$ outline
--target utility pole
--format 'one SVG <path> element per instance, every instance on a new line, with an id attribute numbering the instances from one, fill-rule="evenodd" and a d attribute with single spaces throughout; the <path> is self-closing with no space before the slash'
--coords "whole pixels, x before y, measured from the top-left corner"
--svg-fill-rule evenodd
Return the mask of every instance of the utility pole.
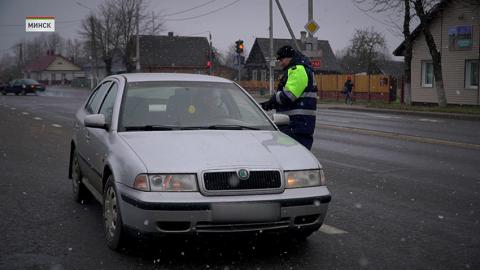
<path id="1" fill-rule="evenodd" d="M 209 32 L 209 64 L 210 62 L 209 69 L 209 75 L 212 75 L 213 67 L 213 53 L 212 36 L 210 30 Z"/>
<path id="2" fill-rule="evenodd" d="M 297 51 L 301 51 L 301 49 L 298 44 L 297 41 L 286 16 L 280 3 L 279 0 L 275 0 L 281 14 L 283 18 L 291 36 L 293 42 Z"/>
<path id="3" fill-rule="evenodd" d="M 23 43 L 20 43 L 18 44 L 19 48 L 19 52 L 18 63 L 18 67 L 22 68 L 23 66 Z"/>
<path id="4" fill-rule="evenodd" d="M 269 94 L 271 95 L 273 94 L 274 82 L 274 68 L 275 64 L 274 60 L 273 43 L 273 0 L 269 0 L 269 37 L 270 47 L 269 68 Z"/>
<path id="5" fill-rule="evenodd" d="M 308 22 L 312 21 L 313 19 L 313 0 L 308 0 Z M 313 37 L 313 36 L 309 31 L 309 37 Z"/>
<path id="6" fill-rule="evenodd" d="M 136 71 L 137 73 L 140 72 L 140 50 L 139 45 L 140 47 L 139 34 L 139 3 L 137 0 L 136 6 L 137 4 L 136 11 Z"/>
<path id="7" fill-rule="evenodd" d="M 95 29 L 95 25 L 94 18 L 93 14 L 91 14 L 89 20 L 90 18 L 91 32 L 91 55 L 92 59 L 91 66 L 91 88 L 93 89 L 95 86 L 97 81 L 97 77 L 96 62 L 97 61 L 96 56 L 96 46 Z"/>

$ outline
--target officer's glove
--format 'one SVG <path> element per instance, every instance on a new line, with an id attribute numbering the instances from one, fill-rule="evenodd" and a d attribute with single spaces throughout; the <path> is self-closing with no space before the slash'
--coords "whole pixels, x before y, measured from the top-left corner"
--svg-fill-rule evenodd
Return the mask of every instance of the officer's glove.
<path id="1" fill-rule="evenodd" d="M 260 104 L 263 109 L 263 110 L 268 111 L 268 110 L 272 110 L 272 107 L 269 100 L 268 101 L 262 102 Z"/>

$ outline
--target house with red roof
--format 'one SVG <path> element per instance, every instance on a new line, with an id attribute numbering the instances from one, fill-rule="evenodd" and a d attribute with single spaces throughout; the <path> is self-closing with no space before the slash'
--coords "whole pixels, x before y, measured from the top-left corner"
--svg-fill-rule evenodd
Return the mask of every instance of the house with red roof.
<path id="1" fill-rule="evenodd" d="M 23 72 L 25 78 L 30 78 L 42 83 L 49 85 L 69 85 L 74 79 L 85 79 L 86 75 L 82 68 L 61 55 L 55 54 L 50 51 L 47 54 L 40 57 L 26 65 Z"/>

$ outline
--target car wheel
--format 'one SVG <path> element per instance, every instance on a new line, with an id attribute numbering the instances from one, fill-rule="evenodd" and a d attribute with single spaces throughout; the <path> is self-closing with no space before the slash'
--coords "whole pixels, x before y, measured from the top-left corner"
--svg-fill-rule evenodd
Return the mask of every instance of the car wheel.
<path id="1" fill-rule="evenodd" d="M 21 91 L 21 95 L 26 96 L 26 92 L 27 91 L 23 90 Z"/>
<path id="2" fill-rule="evenodd" d="M 82 203 L 88 201 L 89 197 L 89 194 L 87 189 L 83 183 L 82 182 L 83 175 L 82 174 L 79 163 L 77 154 L 75 153 L 74 153 L 71 160 L 72 164 L 71 163 L 72 170 L 71 174 L 72 178 L 72 185 L 73 197 L 76 202 Z"/>
<path id="3" fill-rule="evenodd" d="M 2 95 L 6 95 L 6 92 L 2 91 L 1 92 Z"/>
<path id="4" fill-rule="evenodd" d="M 104 223 L 105 235 L 108 247 L 114 250 L 119 250 L 126 245 L 128 234 L 123 225 L 120 210 L 118 203 L 118 194 L 114 185 L 114 180 L 112 176 L 109 176 L 104 190 L 103 201 L 103 211 Z"/>

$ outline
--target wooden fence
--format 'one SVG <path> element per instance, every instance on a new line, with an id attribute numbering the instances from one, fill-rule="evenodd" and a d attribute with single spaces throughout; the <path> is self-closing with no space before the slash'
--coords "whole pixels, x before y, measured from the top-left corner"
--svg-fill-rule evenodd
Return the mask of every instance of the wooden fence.
<path id="1" fill-rule="evenodd" d="M 348 77 L 351 77 L 352 81 L 354 84 L 353 95 L 356 100 L 381 100 L 388 102 L 395 98 L 396 80 L 390 76 L 378 75 L 314 75 L 318 90 L 318 96 L 320 100 L 339 100 L 344 98 L 344 94 L 342 92 L 344 84 Z M 241 81 L 240 84 L 246 89 L 252 92 L 253 94 L 262 96 L 268 94 L 269 85 L 268 81 Z M 277 88 L 278 82 L 275 82 L 275 89 Z"/>

